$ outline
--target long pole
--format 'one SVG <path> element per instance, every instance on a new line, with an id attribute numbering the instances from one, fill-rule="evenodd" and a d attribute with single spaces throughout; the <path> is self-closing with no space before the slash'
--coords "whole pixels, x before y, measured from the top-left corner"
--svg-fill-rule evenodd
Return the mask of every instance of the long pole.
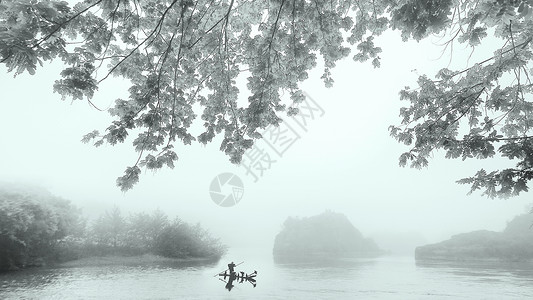
<path id="1" fill-rule="evenodd" d="M 226 269 L 220 272 L 219 272 L 212 277 L 215 277 L 217 276 L 221 273 L 225 272 L 230 268 L 226 268 Z M 235 267 L 240 265 L 244 263 L 244 261 L 241 262 L 235 265 Z"/>

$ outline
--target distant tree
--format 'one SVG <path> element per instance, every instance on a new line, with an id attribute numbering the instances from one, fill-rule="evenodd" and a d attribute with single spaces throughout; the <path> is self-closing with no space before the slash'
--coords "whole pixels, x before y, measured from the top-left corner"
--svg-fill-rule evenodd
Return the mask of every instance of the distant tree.
<path id="1" fill-rule="evenodd" d="M 112 247 L 114 249 L 125 244 L 126 222 L 121 213 L 120 209 L 115 205 L 111 211 L 107 211 L 94 222 L 92 226 L 92 232 L 93 238 L 99 245 Z"/>
<path id="2" fill-rule="evenodd" d="M 198 224 L 194 226 L 182 221 L 179 217 L 170 221 L 167 215 L 159 209 L 150 214 L 142 212 L 123 217 L 119 208 L 115 206 L 112 210 L 106 212 L 94 221 L 90 230 L 90 234 L 82 250 L 82 256 L 129 255 L 136 255 L 150 253 L 166 257 L 179 258 L 219 258 L 226 252 L 225 248 L 218 239 L 212 237 L 209 232 Z"/>
<path id="3" fill-rule="evenodd" d="M 181 258 L 200 257 L 204 258 L 208 257 L 213 258 L 220 258 L 226 251 L 226 247 L 221 244 L 218 239 L 212 238 L 207 231 L 202 228 L 199 224 L 192 226 L 176 218 L 169 226 L 165 227 L 163 231 L 157 236 L 154 247 L 155 254 L 161 255 L 166 257 Z"/>
<path id="4" fill-rule="evenodd" d="M 126 220 L 127 224 L 127 234 L 126 243 L 133 247 L 140 247 L 147 251 L 153 251 L 155 242 L 157 238 L 170 224 L 167 216 L 160 210 L 156 210 L 151 215 L 147 213 L 139 213 L 132 215 Z"/>
<path id="5" fill-rule="evenodd" d="M 203 228 L 199 222 L 195 225 L 189 227 L 194 241 L 194 248 L 192 248 L 191 255 L 198 257 L 221 257 L 225 252 L 226 254 L 227 247 L 221 243 L 220 239 L 213 237 L 208 230 Z"/>
<path id="6" fill-rule="evenodd" d="M 508 222 L 506 227 L 503 233 L 508 236 L 527 235 L 530 237 L 526 237 L 530 239 L 533 237 L 533 215 L 530 213 L 526 214 L 522 214 L 515 217 L 510 221 Z"/>
<path id="7" fill-rule="evenodd" d="M 125 191 L 138 181 L 141 167 L 156 169 L 167 166 L 172 168 L 178 157 L 173 148 L 177 139 L 187 145 L 196 140 L 205 144 L 223 132 L 221 148 L 235 164 L 241 161 L 243 153 L 261 136 L 260 129 L 280 124 L 282 111 L 292 116 L 299 111 L 294 106 L 305 98 L 298 84 L 308 78 L 308 71 L 316 66 L 318 55 L 324 60 L 323 80 L 326 86 L 332 86 L 331 70 L 339 60 L 349 55 L 353 44 L 355 61 L 371 60 L 374 67 L 379 67 L 381 48 L 374 44 L 374 38 L 388 29 L 398 29 L 404 39 L 420 40 L 430 35 L 447 31 L 450 35 L 449 48 L 455 41 L 477 47 L 489 33 L 502 41 L 492 56 L 464 70 L 441 70 L 434 78 L 420 76 L 418 89 L 405 88 L 400 97 L 411 104 L 401 110 L 402 125 L 391 127 L 391 135 L 412 148 L 400 157 L 400 164 L 423 168 L 434 150 L 443 149 L 448 158 L 490 158 L 497 154 L 518 161 L 516 166 L 500 171 L 479 171 L 475 176 L 459 181 L 471 185 L 472 191 L 482 189 L 489 197 L 517 195 L 528 189 L 527 184 L 533 177 L 533 152 L 529 68 L 533 25 L 531 0 L 481 0 L 477 1 L 445 0 L 306 1 L 302 0 L 247 1 L 175 0 L 85 0 L 70 8 L 68 2 L 5 0 L 0 3 L 0 61 L 17 74 L 26 71 L 33 74 L 41 62 L 59 57 L 67 66 L 53 88 L 62 95 L 90 101 L 99 83 L 113 74 L 131 81 L 129 100 L 118 99 L 109 112 L 116 118 L 103 134 L 95 130 L 84 137 L 85 142 L 93 141 L 96 146 L 123 142 L 134 127 L 140 132 L 132 143 L 139 158 L 116 182 Z M 239 75 L 247 76 L 248 103 L 244 106 L 236 101 L 239 91 L 236 82 Z M 189 131 L 189 127 L 199 114 L 206 130 L 195 138 Z M 290 95 L 290 101 L 282 100 L 283 91 Z"/>
<path id="8" fill-rule="evenodd" d="M 128 245 L 140 247 L 146 247 L 150 238 L 150 236 L 148 232 L 149 214 L 143 212 L 135 214 L 129 216 L 126 221 L 126 238 L 125 240 Z"/>

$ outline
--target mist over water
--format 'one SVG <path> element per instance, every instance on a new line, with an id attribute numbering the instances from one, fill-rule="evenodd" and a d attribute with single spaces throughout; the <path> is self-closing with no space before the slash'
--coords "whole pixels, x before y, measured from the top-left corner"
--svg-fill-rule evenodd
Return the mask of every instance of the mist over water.
<path id="1" fill-rule="evenodd" d="M 218 264 L 176 264 L 55 268 L 34 269 L 0 275 L 0 298 L 5 299 L 280 299 L 490 299 L 527 299 L 533 297 L 533 269 L 531 265 L 522 263 L 416 264 L 412 257 L 398 256 L 388 256 L 371 259 L 329 259 L 292 263 L 274 263 L 269 249 L 240 249 L 232 248 Z M 225 289 L 225 283 L 214 275 L 226 268 L 226 263 L 237 258 L 245 261 L 236 268 L 247 272 L 258 271 L 258 280 L 255 288 L 247 282 L 239 283 L 229 292 Z"/>

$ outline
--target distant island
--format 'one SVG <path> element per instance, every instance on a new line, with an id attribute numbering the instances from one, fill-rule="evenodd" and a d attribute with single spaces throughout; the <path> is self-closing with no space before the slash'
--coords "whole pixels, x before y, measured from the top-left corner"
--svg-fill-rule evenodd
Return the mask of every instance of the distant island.
<path id="1" fill-rule="evenodd" d="M 285 260 L 312 258 L 320 257 L 325 258 L 333 257 L 337 258 L 346 257 L 360 257 L 377 256 L 383 253 L 373 240 L 364 237 L 352 224 L 344 214 L 327 211 L 319 215 L 305 218 L 299 218 L 289 217 L 284 223 L 281 232 L 276 236 L 274 244 L 273 254 L 276 261 Z"/>
<path id="2" fill-rule="evenodd" d="M 467 261 L 490 260 L 515 261 L 528 261 L 533 260 L 533 214 L 524 214 L 516 217 L 511 221 L 507 225 L 503 232 L 497 232 L 485 230 L 476 231 L 454 235 L 448 240 L 439 243 L 422 246 L 415 249 L 415 257 L 417 261 L 439 260 L 444 261 Z"/>
<path id="3" fill-rule="evenodd" d="M 0 182 L 0 272 L 56 264 L 74 266 L 112 264 L 154 263 L 184 261 L 218 261 L 227 249 L 219 240 L 210 236 L 209 232 L 198 224 L 191 225 L 177 218 L 171 219 L 160 210 L 149 213 L 140 213 L 123 216 L 118 207 L 104 213 L 97 219 L 89 221 L 81 215 L 81 211 L 67 200 L 56 197 L 44 190 L 18 189 L 3 186 Z"/>

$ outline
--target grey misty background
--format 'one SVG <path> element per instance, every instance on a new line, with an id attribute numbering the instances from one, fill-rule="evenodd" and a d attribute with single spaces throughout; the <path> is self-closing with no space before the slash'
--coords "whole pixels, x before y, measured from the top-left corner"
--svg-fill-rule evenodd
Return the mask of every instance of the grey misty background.
<path id="1" fill-rule="evenodd" d="M 0 181 L 17 189 L 27 189 L 29 185 L 69 200 L 82 209 L 85 216 L 94 217 L 117 205 L 124 214 L 160 209 L 170 216 L 178 216 L 186 222 L 199 223 L 230 247 L 256 247 L 272 249 L 274 240 L 287 216 L 304 217 L 320 214 L 327 209 L 344 214 L 365 237 L 372 238 L 380 248 L 395 253 L 412 255 L 416 246 L 445 240 L 458 233 L 483 229 L 501 231 L 513 217 L 530 209 L 531 193 L 506 200 L 491 200 L 477 194 L 467 196 L 468 186 L 457 185 L 454 181 L 473 174 L 481 168 L 501 168 L 507 161 L 445 160 L 437 151 L 428 169 L 418 170 L 398 167 L 398 155 L 406 149 L 389 137 L 387 126 L 399 123 L 398 113 L 400 105 L 398 91 L 406 85 L 414 85 L 418 74 L 433 74 L 451 58 L 434 44 L 440 41 L 435 38 L 419 43 L 414 42 L 404 43 L 395 34 L 385 34 L 378 39 L 384 50 L 380 70 L 346 59 L 333 70 L 334 86 L 328 89 L 321 84 L 319 65 L 301 87 L 325 110 L 324 116 L 310 123 L 305 134 L 255 183 L 241 167 L 231 164 L 223 153 L 218 150 L 219 139 L 208 145 L 176 146 L 179 160 L 174 170 L 164 169 L 153 174 L 147 170 L 133 190 L 123 193 L 115 186 L 115 180 L 137 156 L 130 148 L 131 140 L 122 145 L 95 148 L 80 142 L 82 135 L 96 129 L 103 129 L 110 121 L 108 114 L 91 108 L 86 102 L 63 102 L 59 95 L 52 93 L 52 85 L 62 68 L 56 64 L 48 64 L 35 75 L 22 74 L 15 79 L 0 66 L 1 105 L 0 122 L 2 146 L 0 150 Z M 238 205 L 228 208 L 219 207 L 210 200 L 209 185 L 213 178 L 222 172 L 233 172 L 244 181 L 244 197 Z M 92 101 L 100 108 L 107 109 L 115 99 L 127 96 L 127 85 L 119 80 L 110 80 L 103 83 Z M 487 55 L 478 49 L 469 60 L 470 49 L 456 49 L 449 66 L 463 66 Z M 246 101 L 247 95 L 243 93 L 240 100 Z M 201 124 L 196 124 L 199 133 Z"/>

